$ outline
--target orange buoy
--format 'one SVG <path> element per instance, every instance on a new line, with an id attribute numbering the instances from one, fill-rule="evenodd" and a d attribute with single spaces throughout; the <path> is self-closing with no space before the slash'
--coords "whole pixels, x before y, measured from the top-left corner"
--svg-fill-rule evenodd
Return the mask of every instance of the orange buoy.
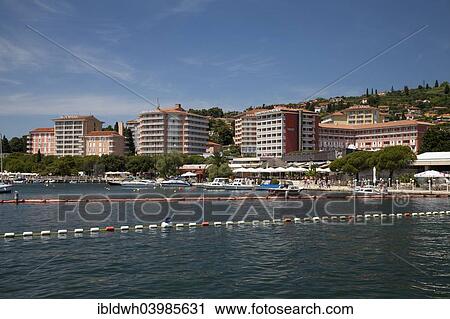
<path id="1" fill-rule="evenodd" d="M 209 222 L 205 221 L 204 222 L 203 221 L 201 225 L 204 226 L 209 226 Z"/>
<path id="2" fill-rule="evenodd" d="M 107 226 L 106 228 L 105 226 L 105 231 L 109 231 L 112 232 L 116 229 L 112 226 Z"/>

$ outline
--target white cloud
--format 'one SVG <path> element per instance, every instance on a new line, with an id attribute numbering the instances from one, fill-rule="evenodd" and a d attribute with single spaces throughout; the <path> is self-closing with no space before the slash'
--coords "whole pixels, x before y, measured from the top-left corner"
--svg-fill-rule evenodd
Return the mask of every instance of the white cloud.
<path id="1" fill-rule="evenodd" d="M 49 13 L 56 14 L 66 14 L 72 11 L 73 10 L 72 6 L 65 2 L 61 0 L 33 0 L 33 3 L 40 9 Z"/>
<path id="2" fill-rule="evenodd" d="M 158 18 L 163 19 L 174 15 L 183 14 L 189 14 L 196 13 L 200 12 L 204 10 L 207 4 L 214 1 L 215 0 L 179 0 L 176 5 L 169 8 L 158 15 Z"/>
<path id="3" fill-rule="evenodd" d="M 22 84 L 22 82 L 6 78 L 0 78 L 0 83 L 8 84 L 13 85 L 18 85 Z"/>
<path id="4" fill-rule="evenodd" d="M 45 95 L 23 94 L 17 94 L 0 96 L 0 105 L 8 106 L 0 108 L 0 116 L 5 116 L 21 114 L 30 116 L 35 115 L 46 115 L 53 116 L 56 114 L 92 114 L 98 116 L 119 116 L 128 118 L 132 118 L 136 117 L 138 113 L 144 110 L 153 109 L 154 107 L 145 103 L 138 99 L 130 99 L 119 96 L 107 95 Z"/>

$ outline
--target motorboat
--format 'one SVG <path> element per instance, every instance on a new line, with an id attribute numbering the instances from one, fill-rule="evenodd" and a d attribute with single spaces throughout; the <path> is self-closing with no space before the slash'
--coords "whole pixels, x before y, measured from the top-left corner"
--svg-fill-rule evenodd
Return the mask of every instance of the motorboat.
<path id="1" fill-rule="evenodd" d="M 287 183 L 285 184 L 281 184 L 280 187 L 271 189 L 268 189 L 270 195 L 280 195 L 289 196 L 300 195 L 300 194 L 303 189 L 291 183 Z"/>
<path id="2" fill-rule="evenodd" d="M 265 180 L 267 181 L 263 181 L 256 189 L 257 190 L 266 190 L 264 191 L 270 190 L 279 189 L 281 185 L 279 184 L 275 184 L 271 183 L 271 180 Z"/>
<path id="3" fill-rule="evenodd" d="M 169 179 L 171 180 L 166 180 L 161 182 L 160 185 L 162 187 L 189 187 L 192 185 L 188 182 L 183 180 L 173 179 Z"/>
<path id="4" fill-rule="evenodd" d="M 357 186 L 353 191 L 354 195 L 361 195 L 365 196 L 376 195 L 386 195 L 387 193 L 387 191 L 378 189 L 371 185 L 367 185 L 362 187 Z"/>
<path id="5" fill-rule="evenodd" d="M 0 193 L 10 193 L 12 190 L 13 185 L 9 184 L 6 184 L 2 182 L 0 182 Z"/>
<path id="6" fill-rule="evenodd" d="M 150 180 L 128 180 L 120 183 L 121 186 L 126 187 L 146 187 L 155 186 L 155 182 Z"/>
<path id="7" fill-rule="evenodd" d="M 225 190 L 253 190 L 255 187 L 255 185 L 250 184 L 246 183 L 246 179 L 236 178 L 229 184 L 225 184 L 224 187 Z"/>
<path id="8" fill-rule="evenodd" d="M 229 179 L 227 178 L 216 178 L 211 182 L 202 184 L 205 189 L 216 190 L 222 190 L 226 189 L 226 186 L 229 185 Z"/>

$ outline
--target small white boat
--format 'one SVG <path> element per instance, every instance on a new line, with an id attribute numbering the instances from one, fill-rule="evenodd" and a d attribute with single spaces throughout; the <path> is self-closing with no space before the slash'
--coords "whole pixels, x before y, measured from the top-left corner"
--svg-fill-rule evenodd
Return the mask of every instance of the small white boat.
<path id="1" fill-rule="evenodd" d="M 267 189 L 271 195 L 282 195 L 286 196 L 291 195 L 299 195 L 303 189 L 299 187 L 292 184 L 284 184 L 286 185 L 282 185 L 278 188 Z"/>
<path id="2" fill-rule="evenodd" d="M 13 185 L 9 184 L 6 184 L 2 182 L 0 182 L 0 193 L 10 193 L 12 189 Z"/>
<path id="3" fill-rule="evenodd" d="M 356 187 L 353 191 L 354 195 L 361 195 L 365 196 L 376 195 L 384 195 L 388 192 L 377 189 L 374 186 L 370 185 L 366 185 L 368 186 L 360 187 Z"/>
<path id="4" fill-rule="evenodd" d="M 224 190 L 227 185 L 229 185 L 229 179 L 227 178 L 216 178 L 211 182 L 202 184 L 205 189 L 218 190 Z"/>
<path id="5" fill-rule="evenodd" d="M 154 181 L 146 180 L 130 180 L 128 181 L 124 181 L 120 183 L 121 186 L 126 187 L 148 187 L 156 185 Z"/>
<path id="6" fill-rule="evenodd" d="M 171 179 L 170 180 L 162 181 L 160 184 L 161 187 L 189 187 L 192 185 L 188 182 L 183 180 Z"/>
<path id="7" fill-rule="evenodd" d="M 228 184 L 225 184 L 224 187 L 225 190 L 253 190 L 255 187 L 255 185 L 249 184 L 248 185 L 244 179 L 236 178 L 235 178 L 232 183 Z"/>

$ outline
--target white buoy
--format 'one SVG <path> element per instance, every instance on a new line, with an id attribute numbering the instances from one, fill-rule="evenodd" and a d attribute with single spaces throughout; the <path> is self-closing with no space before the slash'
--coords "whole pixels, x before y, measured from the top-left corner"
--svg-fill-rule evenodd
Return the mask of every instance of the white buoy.
<path id="1" fill-rule="evenodd" d="M 145 227 L 142 225 L 135 225 L 134 228 L 136 230 L 141 230 Z"/>
<path id="2" fill-rule="evenodd" d="M 4 234 L 4 238 L 14 238 L 15 237 L 15 233 L 9 232 L 11 233 L 6 233 Z"/>
<path id="3" fill-rule="evenodd" d="M 445 215 L 445 211 L 440 211 L 439 214 L 441 215 Z"/>
<path id="4" fill-rule="evenodd" d="M 365 214 L 364 217 L 366 219 L 371 219 L 372 215 L 370 214 Z"/>
<path id="5" fill-rule="evenodd" d="M 232 226 L 234 224 L 233 221 L 227 221 L 226 224 L 226 226 Z"/>
<path id="6" fill-rule="evenodd" d="M 150 229 L 157 229 L 158 227 L 159 226 L 155 224 L 151 224 L 147 227 Z"/>
<path id="7" fill-rule="evenodd" d="M 313 222 L 316 223 L 320 222 L 320 218 L 316 216 L 317 217 L 313 217 Z"/>
<path id="8" fill-rule="evenodd" d="M 183 225 L 185 224 L 179 223 L 174 226 L 177 228 L 182 228 L 185 226 Z"/>
<path id="9" fill-rule="evenodd" d="M 412 217 L 418 217 L 418 213 L 412 213 Z"/>
<path id="10" fill-rule="evenodd" d="M 365 217 L 363 215 L 356 215 L 356 220 L 361 220 Z"/>
<path id="11" fill-rule="evenodd" d="M 46 231 L 41 231 L 40 235 L 43 236 L 50 236 L 51 235 L 51 231 L 49 230 L 44 230 Z"/>
<path id="12" fill-rule="evenodd" d="M 401 218 L 404 216 L 400 213 L 397 213 L 396 216 L 397 218 Z"/>
<path id="13" fill-rule="evenodd" d="M 58 230 L 57 234 L 58 232 L 58 235 L 63 235 L 67 234 L 68 231 L 64 229 L 62 230 Z"/>
<path id="14" fill-rule="evenodd" d="M 338 217 L 336 216 L 331 216 L 331 220 L 334 221 L 338 221 Z"/>
<path id="15" fill-rule="evenodd" d="M 263 222 L 261 222 L 265 225 L 267 225 L 271 223 L 271 221 L 269 220 L 263 220 Z"/>
<path id="16" fill-rule="evenodd" d="M 426 212 L 427 217 L 428 216 L 431 216 L 432 214 L 432 212 Z"/>
<path id="17" fill-rule="evenodd" d="M 303 222 L 312 222 L 312 218 L 308 217 L 305 217 L 303 220 Z"/>
<path id="18" fill-rule="evenodd" d="M 446 211 L 446 215 L 450 215 L 450 211 Z"/>
<path id="19" fill-rule="evenodd" d="M 322 216 L 322 221 L 325 222 L 327 222 L 329 220 L 328 216 L 324 216 L 323 218 Z"/>
<path id="20" fill-rule="evenodd" d="M 97 227 L 94 227 L 90 228 L 90 230 L 91 233 L 98 232 L 101 230 Z"/>
<path id="21" fill-rule="evenodd" d="M 32 236 L 33 234 L 33 232 L 23 232 L 22 236 L 25 237 Z"/>
<path id="22" fill-rule="evenodd" d="M 279 224 L 283 222 L 282 221 L 281 219 L 273 219 L 273 223 L 275 224 Z"/>
<path id="23" fill-rule="evenodd" d="M 74 229 L 74 233 L 77 234 L 83 233 L 85 231 L 81 228 L 77 228 L 79 229 Z"/>
<path id="24" fill-rule="evenodd" d="M 245 225 L 245 221 L 241 221 L 243 220 L 239 221 L 236 223 L 239 225 Z"/>
<path id="25" fill-rule="evenodd" d="M 129 230 L 129 226 L 121 226 L 120 229 L 122 231 L 128 231 Z"/>
<path id="26" fill-rule="evenodd" d="M 168 228 L 172 227 L 172 224 L 171 223 L 163 222 L 161 224 L 161 228 Z"/>
<path id="27" fill-rule="evenodd" d="M 340 216 L 339 220 L 340 219 L 342 221 L 346 221 L 347 220 L 347 216 Z"/>
<path id="28" fill-rule="evenodd" d="M 435 211 L 434 210 L 433 215 L 439 215 L 439 212 Z"/>
<path id="29" fill-rule="evenodd" d="M 373 218 L 379 218 L 379 214 L 373 214 Z"/>
<path id="30" fill-rule="evenodd" d="M 259 220 L 253 220 L 252 223 L 252 225 L 259 225 Z"/>
<path id="31" fill-rule="evenodd" d="M 423 212 L 419 212 L 419 214 L 418 212 L 419 216 L 423 216 L 427 215 Z"/>
<path id="32" fill-rule="evenodd" d="M 381 218 L 386 218 L 389 216 L 386 214 L 381 214 L 381 216 L 380 214 Z"/>
<path id="33" fill-rule="evenodd" d="M 301 219 L 297 217 L 295 218 L 294 219 L 294 223 L 301 223 Z"/>
<path id="34" fill-rule="evenodd" d="M 198 225 L 194 222 L 191 222 L 191 224 L 190 222 L 188 226 L 191 227 L 195 227 Z"/>
<path id="35" fill-rule="evenodd" d="M 215 227 L 219 227 L 223 224 L 221 222 L 217 221 L 218 222 L 214 222 L 214 225 Z"/>
<path id="36" fill-rule="evenodd" d="M 388 215 L 390 216 L 388 217 L 394 218 L 395 216 L 396 215 L 392 213 Z"/>

